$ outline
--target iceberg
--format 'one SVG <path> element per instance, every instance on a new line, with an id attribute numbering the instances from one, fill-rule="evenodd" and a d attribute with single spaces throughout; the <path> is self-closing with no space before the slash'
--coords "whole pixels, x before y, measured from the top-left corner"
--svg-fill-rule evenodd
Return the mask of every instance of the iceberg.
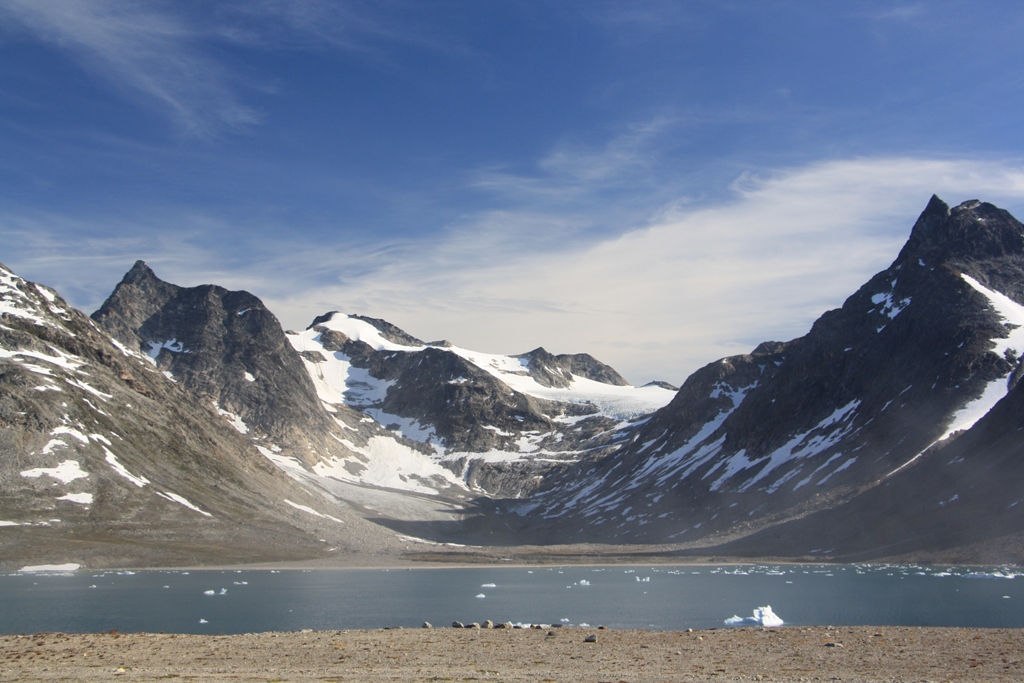
<path id="1" fill-rule="evenodd" d="M 730 626 L 745 625 L 759 625 L 767 627 L 775 627 L 784 625 L 783 620 L 774 613 L 770 605 L 754 608 L 752 616 L 748 617 L 740 617 L 736 615 L 725 620 L 725 624 Z"/>

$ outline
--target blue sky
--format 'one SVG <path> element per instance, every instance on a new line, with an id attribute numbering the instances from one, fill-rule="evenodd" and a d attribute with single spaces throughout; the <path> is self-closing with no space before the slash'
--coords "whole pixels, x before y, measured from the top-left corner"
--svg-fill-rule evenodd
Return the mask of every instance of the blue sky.
<path id="1" fill-rule="evenodd" d="M 721 356 L 748 351 L 764 339 L 792 339 L 893 259 L 932 192 L 953 204 L 980 197 L 1024 217 L 1024 8 L 1009 2 L 964 2 L 385 0 L 366 2 L 275 0 L 132 2 L 125 0 L 0 0 L 0 260 L 23 276 L 54 287 L 82 310 L 94 311 L 137 257 L 144 259 L 165 279 L 185 286 L 210 282 L 251 291 L 264 299 L 287 327 L 304 328 L 316 314 L 335 309 L 385 318 L 424 339 L 444 338 L 481 351 L 515 353 L 543 345 L 555 353 L 588 351 L 639 383 L 658 378 L 680 383 L 690 371 Z"/>

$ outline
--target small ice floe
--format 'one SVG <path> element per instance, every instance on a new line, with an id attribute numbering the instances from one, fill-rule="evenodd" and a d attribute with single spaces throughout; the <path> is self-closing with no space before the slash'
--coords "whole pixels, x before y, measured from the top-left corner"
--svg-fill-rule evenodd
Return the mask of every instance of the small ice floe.
<path id="1" fill-rule="evenodd" d="M 224 595 L 227 593 L 227 589 L 226 588 L 222 588 L 219 593 L 219 595 Z"/>
<path id="2" fill-rule="evenodd" d="M 770 605 L 759 607 L 754 609 L 751 617 L 740 617 L 736 615 L 725 620 L 725 624 L 730 626 L 747 625 L 759 625 L 767 627 L 783 626 L 783 620 L 774 613 Z"/>
<path id="3" fill-rule="evenodd" d="M 638 576 L 636 577 L 635 577 L 637 582 L 650 582 L 650 577 L 644 577 L 642 578 Z"/>
<path id="4" fill-rule="evenodd" d="M 210 623 L 205 619 L 201 618 L 198 623 L 201 624 L 205 624 Z"/>
<path id="5" fill-rule="evenodd" d="M 584 579 L 583 579 L 579 581 L 578 580 L 577 585 L 582 586 L 590 586 L 591 584 L 588 580 Z"/>
<path id="6" fill-rule="evenodd" d="M 217 593 L 213 590 L 206 590 L 208 591 L 204 591 L 204 595 L 211 596 L 215 595 Z"/>
<path id="7" fill-rule="evenodd" d="M 975 579 L 1013 579 L 1021 574 L 1009 571 L 995 571 L 990 573 L 986 572 L 971 572 L 963 575 L 964 578 Z"/>
<path id="8" fill-rule="evenodd" d="M 481 585 L 481 588 L 495 588 L 497 584 L 491 583 L 486 583 Z"/>
<path id="9" fill-rule="evenodd" d="M 486 597 L 486 595 L 482 593 L 479 594 L 475 596 L 475 597 L 479 599 L 482 599 Z"/>
<path id="10" fill-rule="evenodd" d="M 248 582 L 246 581 L 236 581 L 232 583 L 235 585 L 248 585 Z"/>

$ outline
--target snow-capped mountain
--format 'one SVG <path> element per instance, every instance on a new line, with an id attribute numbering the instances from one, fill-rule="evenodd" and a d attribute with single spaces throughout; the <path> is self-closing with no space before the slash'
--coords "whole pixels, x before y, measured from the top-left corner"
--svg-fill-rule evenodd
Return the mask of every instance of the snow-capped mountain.
<path id="1" fill-rule="evenodd" d="M 630 443 L 599 463 L 575 467 L 518 510 L 532 521 L 543 521 L 559 539 L 682 541 L 731 538 L 839 504 L 901 472 L 912 482 L 935 445 L 971 426 L 1003 398 L 1022 372 L 1019 357 L 1024 341 L 1024 227 L 1006 212 L 975 200 L 951 209 L 935 196 L 913 227 L 910 239 L 890 267 L 874 276 L 838 309 L 823 313 L 806 336 L 785 343 L 765 342 L 749 354 L 722 359 L 699 370 L 686 380 L 674 400 L 630 436 Z"/>
<path id="2" fill-rule="evenodd" d="M 353 549 L 353 534 L 377 528 L 351 510 L 305 488 L 286 476 L 212 409 L 156 369 L 149 358 L 111 338 L 89 318 L 69 306 L 54 290 L 24 280 L 0 265 L 0 565 L 6 568 L 42 563 L 112 565 L 230 562 L 322 557 Z"/>
<path id="3" fill-rule="evenodd" d="M 429 450 L 385 430 L 370 419 L 344 405 L 323 404 L 298 354 L 292 347 L 275 316 L 255 296 L 243 291 L 231 291 L 212 285 L 184 288 L 160 280 L 141 260 L 133 266 L 93 318 L 124 346 L 145 356 L 170 379 L 223 416 L 224 421 L 254 443 L 265 456 L 306 484 L 325 486 L 328 493 L 337 493 L 333 482 L 356 483 L 426 494 L 446 493 L 457 498 L 468 492 L 462 480 L 430 459 Z"/>
<path id="4" fill-rule="evenodd" d="M 669 403 L 674 393 L 662 386 L 632 387 L 614 370 L 585 354 L 555 356 L 540 348 L 517 357 L 474 352 L 446 342 L 425 343 L 387 323 L 376 319 L 333 312 L 317 318 L 304 333 L 289 333 L 289 339 L 302 358 L 323 403 L 332 409 L 355 408 L 400 435 L 431 447 L 436 461 L 459 473 L 469 485 L 494 495 L 521 496 L 530 492 L 549 471 L 580 460 L 596 458 L 614 449 L 616 439 L 638 419 Z"/>
<path id="5" fill-rule="evenodd" d="M 383 320 L 331 313 L 316 319 L 304 333 L 284 332 L 274 315 L 253 295 L 209 285 L 185 288 L 160 280 L 141 260 L 128 272 L 93 318 L 125 346 L 144 355 L 167 377 L 209 405 L 275 463 L 305 483 L 339 496 L 335 481 L 462 499 L 470 495 L 522 496 L 533 490 L 548 472 L 587 457 L 597 457 L 615 447 L 612 442 L 630 422 L 668 403 L 674 393 L 660 386 L 631 388 L 615 371 L 585 354 L 554 356 L 540 349 L 517 358 L 477 353 L 445 343 L 426 344 Z"/>

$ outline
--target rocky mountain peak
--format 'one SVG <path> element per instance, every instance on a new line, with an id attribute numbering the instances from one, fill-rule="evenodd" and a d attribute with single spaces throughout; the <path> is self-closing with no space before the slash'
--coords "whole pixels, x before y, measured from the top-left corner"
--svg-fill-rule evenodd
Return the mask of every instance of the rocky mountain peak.
<path id="1" fill-rule="evenodd" d="M 619 386 L 628 386 L 628 382 L 614 369 L 585 353 L 553 355 L 541 346 L 527 353 L 514 356 L 524 361 L 530 375 L 543 386 L 563 388 L 568 387 L 575 377 L 580 377 L 594 381 Z"/>
<path id="2" fill-rule="evenodd" d="M 128 283 L 135 284 L 149 280 L 159 280 L 152 269 L 141 259 L 135 262 L 131 269 L 127 272 L 122 280 L 123 283 Z"/>
<path id="3" fill-rule="evenodd" d="M 317 460 L 317 454 L 329 453 L 332 443 L 323 437 L 333 429 L 333 422 L 324 411 L 300 358 L 289 343 L 276 317 L 252 294 L 211 285 L 180 287 L 160 280 L 144 262 L 138 261 L 92 318 L 128 348 L 149 356 L 158 369 L 206 403 L 231 419 L 238 430 L 252 437 L 267 438 L 300 456 L 308 465 Z"/>
<path id="4" fill-rule="evenodd" d="M 895 263 L 923 263 L 933 267 L 948 263 L 957 268 L 973 261 L 1011 257 L 1020 259 L 1024 253 L 1024 226 L 1006 211 L 979 200 L 968 200 L 951 209 L 938 196 L 933 196 L 928 205 L 915 224 L 910 237 Z"/>

